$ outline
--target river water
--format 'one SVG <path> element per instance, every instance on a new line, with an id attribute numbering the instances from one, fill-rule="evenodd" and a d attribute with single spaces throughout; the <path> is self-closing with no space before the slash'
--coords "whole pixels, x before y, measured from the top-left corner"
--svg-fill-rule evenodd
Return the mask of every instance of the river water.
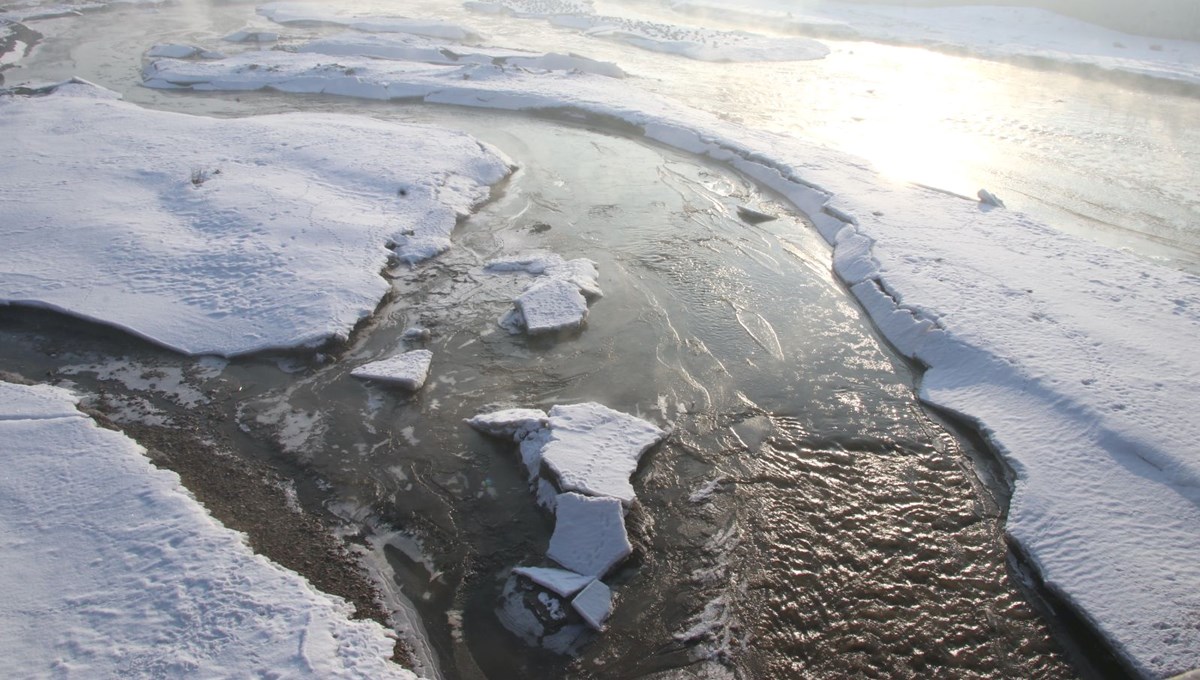
<path id="1" fill-rule="evenodd" d="M 187 359 L 67 323 L 32 324 L 16 309 L 0 315 L 5 370 L 72 383 L 117 403 L 118 418 L 158 420 L 202 402 L 217 405 L 249 454 L 283 461 L 302 498 L 389 542 L 377 555 L 386 573 L 415 605 L 446 677 L 774 677 L 1069 677 L 1075 674 L 1053 633 L 1063 625 L 1038 616 L 1010 563 L 1003 538 L 1004 474 L 923 409 L 913 394 L 918 375 L 889 350 L 830 271 L 830 249 L 799 215 L 730 170 L 584 123 L 434 107 L 267 94 L 203 95 L 155 92 L 137 86 L 138 55 L 152 42 L 207 39 L 243 27 L 249 8 L 190 4 L 149 13 L 123 10 L 46 23 L 47 42 L 7 79 L 85 77 L 156 108 L 225 116 L 299 110 L 344 112 L 454 127 L 498 146 L 521 167 L 490 204 L 460 226 L 451 252 L 394 281 L 394 294 L 337 358 L 299 354 L 224 361 Z M 1090 167 L 1118 157 L 1146 164 L 1166 147 L 1146 143 L 1147 125 L 1126 125 L 1094 101 L 1136 101 L 1139 93 L 1098 85 L 1061 107 L 995 108 L 976 100 L 977 109 L 926 120 L 933 150 L 916 162 L 886 130 L 886 104 L 865 105 L 897 82 L 877 76 L 882 59 L 902 70 L 941 69 L 976 72 L 1059 93 L 1068 77 L 897 48 L 837 45 L 830 61 L 785 65 L 699 65 L 596 42 L 594 57 L 616 60 L 632 72 L 657 66 L 649 86 L 763 127 L 798 132 L 859 152 L 903 178 L 969 194 L 975 181 L 1027 195 L 1034 212 L 1084 214 L 1091 209 L 1061 197 L 1076 180 L 1089 198 L 1104 193 Z M 514 447 L 470 432 L 462 419 L 502 406 L 540 407 L 591 400 L 673 427 L 672 437 L 649 454 L 634 479 L 641 502 L 628 520 L 636 553 L 612 578 L 618 601 L 608 629 L 571 658 L 527 647 L 502 625 L 496 607 L 511 568 L 543 556 L 553 524 L 529 494 Z M 521 282 L 482 271 L 487 259 L 537 249 L 597 261 L 605 296 L 593 305 L 585 332 L 552 340 L 510 335 L 496 324 Z M 1068 228 L 1133 244 L 1172 242 L 1171 257 L 1187 266 L 1190 235 L 1169 236 L 1195 204 L 1173 200 L 1195 145 L 1164 130 L 1161 143 L 1180 146 L 1147 204 L 1118 197 Z M 351 379 L 350 369 L 405 345 L 399 334 L 410 325 L 428 326 L 438 367 L 421 393 L 409 395 Z M 549 50 L 578 37 L 497 18 L 491 32 L 497 43 L 531 34 Z M 1099 135 L 1094 145 L 1079 143 L 1080 129 L 1099 119 L 1135 138 L 1133 155 Z M 957 134 L 1000 160 L 965 159 Z M 779 217 L 756 225 L 738 219 L 738 205 Z M 838 111 L 821 92 L 821 84 L 850 93 Z M 1068 148 L 1084 160 L 1069 167 L 1049 161 Z M 1196 102 L 1184 98 L 1163 104 L 1182 116 Z M 438 3 L 437 13 L 454 18 L 461 10 Z M 1029 170 L 1041 157 L 1050 179 Z"/>

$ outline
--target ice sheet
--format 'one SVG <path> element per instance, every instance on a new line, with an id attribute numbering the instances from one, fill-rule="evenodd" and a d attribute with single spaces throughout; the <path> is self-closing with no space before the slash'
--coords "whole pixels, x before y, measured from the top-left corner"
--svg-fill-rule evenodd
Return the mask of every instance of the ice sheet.
<path id="1" fill-rule="evenodd" d="M 604 624 L 611 614 L 613 608 L 611 588 L 599 580 L 594 580 L 572 600 L 572 606 L 594 630 L 603 630 Z"/>
<path id="2" fill-rule="evenodd" d="M 63 389 L 0 384 L 0 463 L 0 562 L 0 654 L 8 677 L 116 677 L 130 674 L 159 677 L 257 677 L 278 674 L 300 678 L 416 678 L 388 661 L 395 643 L 389 632 L 372 621 L 350 620 L 351 606 L 313 590 L 303 578 L 252 553 L 241 535 L 217 524 L 179 484 L 177 475 L 153 467 L 136 444 L 118 432 L 101 428 L 74 409 L 74 398 Z"/>
<path id="3" fill-rule="evenodd" d="M 351 375 L 361 379 L 391 383 L 412 391 L 421 389 L 428 376 L 432 359 L 432 352 L 421 349 L 407 352 L 381 360 L 367 363 L 352 370 Z"/>
<path id="4" fill-rule="evenodd" d="M 548 589 L 561 596 L 568 597 L 574 595 L 594 581 L 593 577 L 582 575 L 568 570 L 540 567 L 519 567 L 512 570 L 516 574 L 527 577 L 533 582 Z"/>
<path id="5" fill-rule="evenodd" d="M 390 286 L 380 274 L 389 261 L 389 240 L 400 259 L 413 260 L 449 245 L 449 234 L 459 218 L 488 197 L 491 185 L 510 171 L 500 154 L 459 133 L 351 117 L 299 114 L 220 120 L 149 111 L 108 98 L 113 93 L 85 84 L 71 84 L 49 96 L 0 98 L 0 134 L 7 146 L 1 197 L 0 301 L 45 307 L 108 323 L 185 353 L 235 355 L 269 348 L 315 344 L 346 336 L 357 322 L 371 313 Z"/>

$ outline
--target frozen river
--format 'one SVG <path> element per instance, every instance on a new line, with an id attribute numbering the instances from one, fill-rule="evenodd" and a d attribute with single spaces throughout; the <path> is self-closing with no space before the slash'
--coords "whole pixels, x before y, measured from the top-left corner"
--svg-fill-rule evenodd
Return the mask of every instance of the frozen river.
<path id="1" fill-rule="evenodd" d="M 162 92 L 140 87 L 141 53 L 154 42 L 199 42 L 244 27 L 250 8 L 187 4 L 153 11 L 125 10 L 43 22 L 48 38 L 7 80 L 84 77 L 149 107 L 220 117 L 300 110 L 349 113 L 460 129 L 499 148 L 521 167 L 490 204 L 458 227 L 453 250 L 404 279 L 334 363 L 303 355 L 253 357 L 217 367 L 60 323 L 35 323 L 7 308 L 0 319 L 7 355 L 1 368 L 39 378 L 46 374 L 115 396 L 119 418 L 180 410 L 180 391 L 117 377 L 103 366 L 130 365 L 133 373 L 184 369 L 249 455 L 282 461 L 302 497 L 388 544 L 376 553 L 418 612 L 446 677 L 666 677 L 702 662 L 726 662 L 749 677 L 921 676 L 935 668 L 958 677 L 1069 677 L 1075 674 L 1054 635 L 1075 629 L 1072 622 L 1037 616 L 1008 559 L 1002 525 L 1007 498 L 1001 470 L 930 415 L 914 397 L 915 369 L 891 351 L 831 271 L 830 247 L 784 201 L 725 168 L 635 140 L 598 123 L 318 96 Z M 482 27 L 494 43 L 577 53 L 619 64 L 645 87 L 752 127 L 801 135 L 862 156 L 890 178 L 972 196 L 982 186 L 1053 225 L 1191 271 L 1200 266 L 1199 200 L 1185 184 L 1198 174 L 1200 99 L 1131 89 L 1063 74 L 898 47 L 834 42 L 824 61 L 716 65 L 665 57 L 524 20 L 470 13 L 453 3 L 415 3 L 404 10 Z M 630 518 L 635 557 L 611 579 L 620 599 L 606 634 L 588 640 L 575 660 L 529 648 L 503 627 L 497 604 L 510 569 L 543 554 L 553 526 L 529 495 L 513 447 L 482 438 L 463 426 L 463 419 L 499 406 L 541 406 L 590 400 L 675 428 L 670 439 L 650 454 L 635 477 L 641 503 Z M 510 335 L 497 325 L 517 284 L 481 270 L 491 257 L 536 249 L 597 261 L 606 296 L 592 306 L 586 331 L 555 341 Z M 350 379 L 349 369 L 389 352 L 413 324 L 433 329 L 429 345 L 444 367 L 416 397 Z M 739 205 L 779 218 L 762 222 L 740 218 Z M 70 341 L 85 331 L 94 347 Z"/>

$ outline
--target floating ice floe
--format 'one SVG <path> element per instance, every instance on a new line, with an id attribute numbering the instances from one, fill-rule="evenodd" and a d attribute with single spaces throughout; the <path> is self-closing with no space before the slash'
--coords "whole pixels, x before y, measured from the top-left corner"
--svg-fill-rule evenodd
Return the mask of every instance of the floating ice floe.
<path id="1" fill-rule="evenodd" d="M 515 308 L 500 319 L 500 325 L 515 333 L 523 331 L 534 334 L 580 329 L 587 318 L 589 301 L 603 297 L 597 281 L 598 275 L 594 261 L 585 259 L 565 260 L 555 254 L 541 254 L 491 261 L 485 270 L 494 273 L 517 272 L 532 275 L 536 279 L 514 300 Z"/>
<path id="2" fill-rule="evenodd" d="M 0 96 L 0 132 L 8 151 L 0 200 L 0 301 L 48 308 L 116 326 L 184 353 L 234 355 L 271 348 L 314 345 L 346 336 L 358 321 L 372 313 L 390 286 L 380 274 L 391 256 L 412 262 L 450 247 L 449 236 L 457 221 L 489 196 L 491 185 L 509 174 L 511 166 L 499 153 L 465 135 L 440 129 L 379 122 L 363 117 L 293 114 L 222 120 L 152 111 L 116 100 L 116 94 L 81 81 L 43 90 L 48 96 Z"/>
<path id="3" fill-rule="evenodd" d="M 532 582 L 549 590 L 562 597 L 570 597 L 582 590 L 596 579 L 591 576 L 587 576 L 568 570 L 543 567 L 518 567 L 513 569 L 513 573 L 529 578 Z"/>
<path id="4" fill-rule="evenodd" d="M 297 51 L 335 56 L 358 56 L 435 64 L 482 64 L 542 71 L 572 71 L 621 78 L 627 74 L 614 63 L 604 62 L 573 54 L 541 53 L 511 49 L 450 45 L 419 36 L 388 34 L 345 33 L 311 41 L 299 47 Z"/>
<path id="5" fill-rule="evenodd" d="M 406 389 L 414 391 L 421 389 L 427 379 L 432 359 L 432 351 L 420 349 L 366 364 L 352 370 L 351 375 L 361 379 L 379 381 L 397 385 Z"/>
<path id="6" fill-rule="evenodd" d="M 46 677 L 64 669 L 83 677 L 120 677 L 137 668 L 140 674 L 165 677 L 256 677 L 274 673 L 296 678 L 417 678 L 389 661 L 394 651 L 394 634 L 371 620 L 351 620 L 352 606 L 314 590 L 304 578 L 253 553 L 241 534 L 223 527 L 181 486 L 175 473 L 154 468 L 138 445 L 121 433 L 102 428 L 75 409 L 75 399 L 63 389 L 0 382 L 0 461 L 6 473 L 0 476 L 0 563 L 0 656 L 9 677 Z M 46 568 L 83 548 L 88 555 L 66 568 Z"/>
<path id="7" fill-rule="evenodd" d="M 547 552 L 548 557 L 573 572 L 598 579 L 604 576 L 632 552 L 624 524 L 624 507 L 618 499 L 603 497 L 591 497 L 573 493 L 563 493 L 558 496 L 555 510 L 556 524 Z"/>
<path id="8" fill-rule="evenodd" d="M 486 434 L 509 437 L 520 443 L 523 460 L 531 472 L 549 470 L 551 480 L 561 490 L 614 498 L 626 505 L 632 504 L 636 498 L 630 479 L 644 453 L 667 436 L 665 431 L 642 419 L 593 403 L 557 405 L 548 414 L 534 409 L 515 409 L 477 416 L 468 420 L 468 424 Z"/>
<path id="9" fill-rule="evenodd" d="M 405 17 L 365 16 L 334 9 L 318 3 L 290 2 L 272 2 L 257 7 L 259 14 L 276 23 L 283 24 L 324 24 L 341 26 L 365 32 L 380 33 L 404 33 L 454 41 L 477 40 L 480 36 L 468 28 L 441 21 L 414 19 Z"/>
<path id="10" fill-rule="evenodd" d="M 605 622 L 611 614 L 613 607 L 612 599 L 613 595 L 610 587 L 598 580 L 594 580 L 572 600 L 572 606 L 591 627 L 596 630 L 602 630 Z"/>

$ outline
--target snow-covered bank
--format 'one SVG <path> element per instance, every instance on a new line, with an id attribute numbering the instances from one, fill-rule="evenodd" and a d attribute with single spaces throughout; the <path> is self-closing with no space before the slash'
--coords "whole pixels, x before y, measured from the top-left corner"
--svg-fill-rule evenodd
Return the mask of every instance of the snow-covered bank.
<path id="1" fill-rule="evenodd" d="M 967 53 L 989 59 L 1032 58 L 1083 67 L 1200 85 L 1200 43 L 1183 40 L 1156 39 L 1124 33 L 1040 9 L 1025 7 L 975 6 L 953 7 L 906 7 L 838 2 L 830 0 L 805 4 L 801 9 L 784 0 L 673 0 L 669 5 L 681 14 L 734 22 L 780 32 L 903 44 Z"/>
<path id="2" fill-rule="evenodd" d="M 0 478 L 0 649 L 8 677 L 207 677 L 416 678 L 390 662 L 394 640 L 377 622 L 348 620 L 352 607 L 313 590 L 303 578 L 252 553 L 242 536 L 217 524 L 180 485 L 176 474 L 153 468 L 138 445 L 120 433 L 100 428 L 76 409 L 74 398 L 63 389 L 0 382 L 0 456 L 5 472 Z"/>
<path id="3" fill-rule="evenodd" d="M 642 130 L 647 138 L 724 162 L 788 197 L 835 247 L 835 267 L 888 337 L 903 352 L 930 367 L 921 386 L 923 399 L 974 419 L 1016 474 L 1007 530 L 1033 558 L 1047 584 L 1080 610 L 1138 673 L 1163 676 L 1200 667 L 1200 634 L 1193 622 L 1200 603 L 1200 453 L 1200 423 L 1189 417 L 1200 395 L 1200 356 L 1187 352 L 1200 332 L 1200 279 L 1071 238 L 1016 213 L 885 179 L 853 157 L 773 134 L 747 130 L 663 99 L 638 93 L 625 82 L 573 73 L 536 74 L 489 65 L 433 66 L 340 57 L 336 70 L 314 56 L 263 53 L 204 63 L 163 60 L 146 69 L 147 85 L 242 90 L 260 88 L 381 98 L 411 98 L 476 107 L 547 111 L 564 116 L 602 116 Z"/>
<path id="4" fill-rule="evenodd" d="M 0 210 L 6 216 L 0 226 L 0 301 L 54 309 L 113 325 L 185 353 L 235 355 L 270 348 L 315 344 L 347 336 L 357 322 L 372 313 L 390 286 L 380 274 L 392 257 L 413 263 L 445 251 L 455 222 L 488 197 L 491 185 L 506 177 L 511 167 L 497 152 L 460 133 L 348 117 L 293 114 L 237 120 L 219 120 L 149 111 L 115 100 L 107 90 L 79 83 L 62 86 L 47 96 L 0 96 L 0 136 L 7 140 Z"/>

